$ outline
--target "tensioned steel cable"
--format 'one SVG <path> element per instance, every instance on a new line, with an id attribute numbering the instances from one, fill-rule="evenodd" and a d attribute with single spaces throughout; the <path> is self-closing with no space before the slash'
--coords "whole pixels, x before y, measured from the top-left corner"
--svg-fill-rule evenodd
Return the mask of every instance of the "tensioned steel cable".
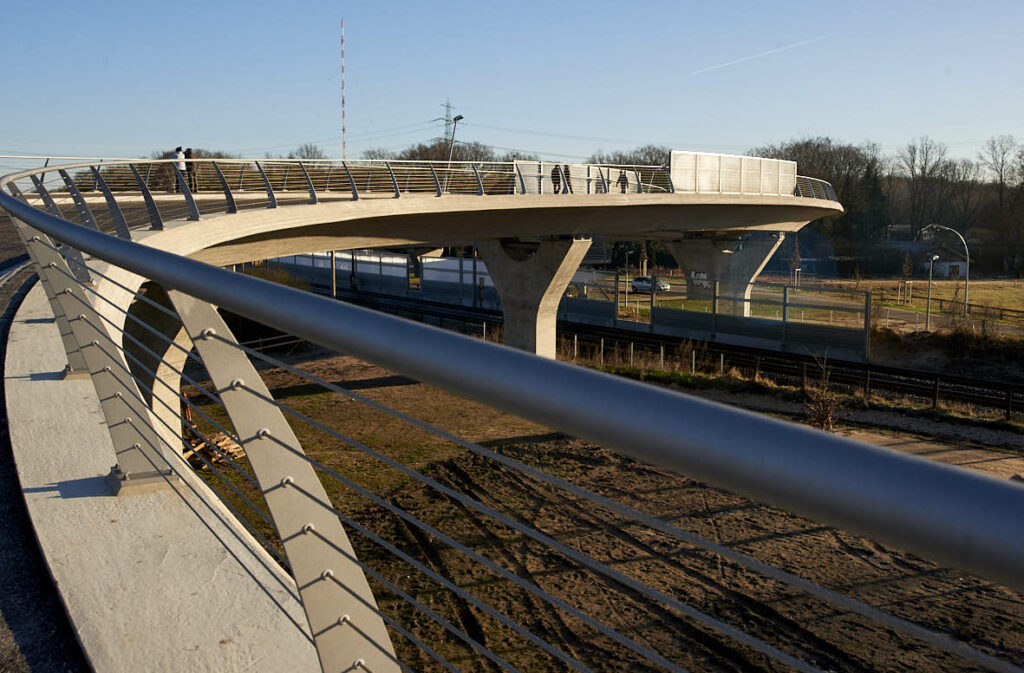
<path id="1" fill-rule="evenodd" d="M 287 562 L 278 555 L 262 535 L 246 521 L 244 517 L 233 507 L 218 494 L 211 490 L 211 492 L 223 506 L 230 511 L 237 521 L 243 525 L 250 533 L 256 536 L 260 539 L 267 545 L 266 550 L 283 566 L 287 567 Z M 161 451 L 161 447 L 157 447 L 150 445 L 156 451 L 167 467 L 174 469 L 179 469 L 166 458 Z M 200 493 L 190 484 L 186 481 L 183 481 L 186 487 L 203 502 L 209 507 Z M 293 592 L 293 588 L 282 583 L 282 586 L 296 601 L 301 602 L 300 598 Z M 120 369 L 126 373 L 131 374 L 124 366 L 118 362 L 116 358 L 112 358 Z M 145 404 L 145 402 L 138 394 L 128 393 L 138 402 Z M 289 616 L 288 619 L 294 623 L 299 630 L 304 632 L 302 627 Z M 162 468 L 149 460 L 150 464 L 156 470 L 160 471 Z M 109 356 L 112 354 L 97 344 L 96 346 L 102 350 Z M 184 460 L 176 454 L 173 454 L 182 461 Z M 111 341 L 108 336 L 106 340 Z M 274 577 L 277 580 L 276 574 Z"/>
<path id="2" fill-rule="evenodd" d="M 250 533 L 254 535 L 262 542 L 264 547 L 270 552 L 281 565 L 287 568 L 289 565 L 286 559 L 281 556 L 259 531 L 252 527 L 239 512 L 232 507 L 228 502 L 218 496 L 218 498 L 246 528 Z M 228 481 L 224 482 L 238 495 L 245 500 L 250 507 L 256 511 L 267 524 L 276 529 L 272 521 L 255 505 L 243 494 Z M 390 623 L 397 629 L 403 630 L 401 626 L 392 622 L 391 618 L 370 605 L 360 596 L 353 594 L 362 603 L 377 612 L 384 619 Z M 430 654 L 433 650 L 421 642 L 412 634 L 408 632 L 407 636 L 413 643 L 422 648 Z M 383 577 L 376 577 L 376 579 L 386 585 L 389 589 L 398 592 L 402 591 Z M 204 457 L 200 454 L 198 454 L 205 464 L 211 469 L 220 474 L 216 467 Z M 349 558 L 366 571 L 373 572 L 367 566 L 353 557 Z M 136 379 L 136 384 L 153 394 L 153 390 L 144 385 Z M 197 429 L 185 419 L 180 419 L 189 427 L 193 429 Z M 422 605 L 410 597 L 410 602 L 415 606 Z M 166 422 L 161 419 L 162 424 L 169 429 L 174 430 Z M 129 357 L 133 357 L 129 353 L 119 348 L 120 352 Z M 141 397 L 133 396 L 136 400 L 145 404 L 145 402 Z M 107 341 L 117 347 L 117 344 L 107 337 Z M 463 633 L 463 637 L 469 641 L 473 640 L 467 635 Z M 169 384 L 159 379 L 163 385 L 170 388 Z M 300 600 L 296 594 L 291 594 L 296 600 Z M 130 372 L 119 365 L 122 370 L 130 374 Z M 346 591 L 352 593 L 351 589 L 345 587 Z M 443 657 L 437 661 L 444 663 Z M 173 467 L 166 459 L 167 465 Z M 91 326 L 92 323 L 86 319 Z M 140 362 L 140 366 L 144 367 Z M 216 449 L 219 447 L 211 447 Z"/>
<path id="3" fill-rule="evenodd" d="M 273 523 L 269 516 L 240 491 L 209 461 L 200 453 L 195 453 L 199 458 L 256 513 L 269 525 L 273 527 Z M 180 416 L 176 416 L 190 429 L 196 432 L 201 441 L 233 465 L 242 477 L 246 478 L 255 488 L 260 489 L 259 484 L 241 468 L 219 447 L 207 440 L 196 426 Z M 113 340 L 89 320 L 85 317 L 84 322 L 91 325 L 104 335 L 104 339 L 125 356 L 133 360 L 138 366 L 151 375 L 164 386 L 173 391 L 170 385 L 158 377 L 143 363 Z M 156 395 L 155 390 L 139 381 L 130 370 L 123 365 L 118 358 L 111 357 L 115 364 L 120 370 L 132 377 L 137 386 L 150 393 L 154 399 L 159 399 L 165 408 L 173 412 L 176 411 L 163 400 Z M 217 427 L 222 427 L 188 400 L 185 402 Z M 157 416 L 163 426 L 172 432 L 177 433 L 177 429 L 172 427 L 165 421 Z M 148 407 L 146 400 L 138 395 L 132 395 L 136 400 Z M 113 354 L 100 347 L 108 356 Z"/>
<path id="4" fill-rule="evenodd" d="M 906 633 L 938 647 L 990 667 L 995 667 L 1002 662 L 963 643 L 830 590 L 818 586 L 808 581 L 767 565 L 731 549 L 704 539 L 597 495 L 536 470 L 490 451 L 410 417 L 398 413 L 320 379 L 316 379 L 320 384 L 392 415 L 401 417 L 408 422 L 488 457 L 492 458 L 541 480 L 596 502 L 655 528 L 730 559 L 750 569 L 784 582 L 818 597 Z M 246 349 L 250 354 L 309 378 L 305 373 L 281 362 L 250 349 Z M 144 299 L 164 311 L 168 310 L 145 297 Z"/>
<path id="5" fill-rule="evenodd" d="M 101 319 L 156 360 L 165 364 L 171 370 L 188 383 L 198 389 L 203 395 L 216 404 L 224 406 L 219 396 L 211 392 L 183 371 L 176 368 L 138 339 L 121 328 L 108 318 L 97 312 Z M 178 398 L 198 413 L 226 436 L 240 446 L 241 441 L 237 434 L 223 426 L 204 412 L 190 400 L 181 395 L 180 391 L 172 390 Z M 116 309 L 135 322 L 146 329 L 165 342 L 183 351 L 186 350 L 165 335 L 155 330 L 133 315 L 103 298 Z M 156 373 L 107 336 L 107 340 L 111 343 L 145 371 L 156 378 Z M 233 468 L 258 488 L 258 484 L 248 472 L 231 459 L 227 453 L 220 453 L 233 466 Z M 186 353 L 199 364 L 203 364 L 201 360 L 189 351 Z M 86 286 L 81 287 L 95 294 L 95 290 Z M 84 300 L 75 296 L 77 301 L 84 304 Z M 59 270 L 63 275 L 70 277 L 65 271 Z M 104 334 L 106 330 L 97 330 Z M 170 386 L 161 380 L 164 385 Z"/>
<path id="6" fill-rule="evenodd" d="M 312 494 L 292 482 L 283 481 L 280 488 L 294 488 L 314 503 L 339 517 L 341 521 L 435 581 L 472 604 L 494 619 L 517 633 L 572 668 L 589 673 L 594 672 L 577 660 L 561 651 L 494 608 L 388 542 L 343 513 L 328 502 L 324 502 Z M 308 526 L 303 530 L 308 534 L 316 534 L 315 528 Z M 316 536 L 330 546 L 336 548 L 334 544 L 317 534 Z M 672 669 L 678 671 L 682 670 L 673 665 Z"/>
<path id="7" fill-rule="evenodd" d="M 297 411 L 270 399 L 270 401 L 287 413 L 336 438 L 375 457 L 416 480 L 428 485 L 458 502 L 493 518 L 512 529 L 564 554 L 584 566 L 636 591 L 676 609 L 706 626 L 735 639 L 769 656 L 803 671 L 818 672 L 791 656 L 697 610 L 619 573 L 585 555 L 574 552 L 557 541 L 506 516 L 378 453 Z M 318 461 L 296 451 L 270 434 L 265 434 L 280 446 L 300 457 L 361 495 L 480 563 L 497 574 L 556 607 L 565 611 L 624 646 L 673 670 L 679 668 L 661 656 L 623 636 L 594 618 L 530 582 L 499 566 L 488 558 L 471 549 Z M 266 397 L 242 383 L 241 388 L 266 401 Z"/>
<path id="8" fill-rule="evenodd" d="M 402 633 L 416 645 L 428 653 L 440 663 L 450 670 L 456 670 L 442 657 L 398 624 L 392 619 L 378 610 L 378 614 L 390 624 Z M 273 523 L 263 511 L 250 500 L 232 484 L 222 476 L 213 464 L 200 454 L 197 454 L 204 464 L 220 476 L 224 483 L 232 489 L 235 494 L 242 498 L 269 526 L 274 527 Z M 241 514 L 228 503 L 222 499 L 221 500 L 249 531 L 260 539 L 264 546 L 284 566 L 288 566 L 287 560 L 280 556 L 271 544 L 256 529 L 252 528 Z M 409 602 L 423 611 L 430 617 L 431 613 L 428 608 L 406 594 L 399 588 L 374 572 L 364 564 L 356 559 L 352 558 L 363 570 L 373 574 L 377 580 L 384 584 L 391 590 L 401 595 Z M 105 330 L 97 330 L 104 334 L 106 340 L 116 348 L 125 356 L 131 359 L 150 375 L 154 375 L 155 380 L 159 380 L 161 384 L 171 390 L 174 390 L 168 383 L 156 377 L 153 371 L 131 354 L 118 345 L 116 342 L 107 335 Z M 472 646 L 475 642 L 471 637 L 452 626 L 449 630 Z M 155 353 L 142 344 L 136 339 L 126 332 L 122 331 L 122 335 L 132 340 L 138 345 L 156 358 L 161 359 Z M 204 439 L 204 442 L 216 451 L 223 457 L 230 461 L 230 456 L 222 452 L 219 447 L 210 443 Z M 136 379 L 135 380 L 137 385 L 154 395 L 154 399 L 157 399 L 153 390 Z M 198 432 L 197 428 L 186 420 L 181 419 L 188 427 Z M 214 421 L 205 414 L 202 415 L 217 427 L 221 427 Z M 258 489 L 259 485 L 246 474 L 242 472 Z M 116 325 L 101 316 L 102 319 L 116 329 Z M 183 373 L 175 369 L 168 364 L 170 368 L 187 379 Z M 162 424 L 169 429 L 174 430 L 166 422 L 161 420 Z M 118 366 L 124 371 L 130 375 L 133 373 L 119 365 Z M 97 326 L 87 319 L 84 321 L 96 328 Z M 137 400 L 145 404 L 145 400 L 136 396 Z M 360 596 L 355 597 L 361 602 L 366 603 Z M 196 406 L 188 402 L 192 407 L 201 413 Z M 170 409 L 170 407 L 161 399 L 164 406 Z M 440 619 L 439 617 L 431 616 L 436 621 Z M 501 659 L 497 658 L 496 663 L 501 663 Z M 438 622 L 444 625 L 443 619 Z M 346 587 L 345 587 L 349 593 L 353 593 Z M 76 297 L 80 301 L 84 301 L 80 298 Z M 341 552 L 348 556 L 347 552 Z M 509 668 L 507 664 L 503 668 Z M 211 399 L 216 399 L 213 395 Z M 128 316 L 134 319 L 134 316 Z M 161 360 L 166 364 L 166 361 Z"/>
<path id="9" fill-rule="evenodd" d="M 574 667 L 574 668 L 578 668 L 578 670 L 586 671 L 590 671 L 591 670 L 585 667 L 575 666 Z M 122 366 L 123 365 L 118 364 L 119 368 L 120 368 L 127 373 L 130 374 L 130 372 Z M 556 650 L 551 653 L 550 653 L 557 657 L 558 655 L 563 653 L 558 653 L 558 650 Z M 506 625 L 511 628 L 515 629 L 515 626 L 512 625 L 515 623 L 510 623 Z M 541 643 L 543 642 L 547 642 L 542 640 L 542 642 L 534 642 L 540 646 L 544 647 L 545 646 Z M 467 593 L 464 597 L 468 599 L 472 598 L 472 596 L 468 594 Z M 144 404 L 144 402 L 141 398 L 136 396 L 136 399 Z M 113 340 L 109 338 L 111 337 L 106 337 L 106 338 L 109 342 L 113 343 Z M 154 461 L 150 461 L 151 465 L 154 465 L 155 468 L 160 469 L 152 462 Z M 270 437 L 274 439 L 275 443 L 279 443 L 278 442 L 275 437 Z M 529 637 L 524 633 L 520 634 L 524 636 L 525 637 Z M 155 450 L 156 448 L 159 452 L 159 447 L 154 447 Z M 103 351 L 108 352 L 109 356 L 111 354 L 110 351 L 107 351 Z M 134 424 L 134 421 L 128 421 L 133 424 Z M 116 343 L 114 343 L 115 347 L 118 347 Z M 348 520 L 347 518 L 343 518 L 343 520 Z M 481 606 L 481 610 L 485 608 Z M 296 454 L 301 456 L 303 454 Z M 92 322 L 88 324 L 92 325 Z M 117 362 L 117 359 L 115 359 L 115 362 Z M 566 663 L 571 663 L 567 661 L 566 661 Z M 99 346 L 97 346 L 101 348 L 103 347 Z M 165 460 L 166 463 L 166 457 L 164 460 Z M 87 320 L 86 318 L 86 322 L 88 322 Z M 93 327 L 97 327 L 95 326 L 93 325 Z M 307 496 L 308 498 L 308 494 L 306 494 Z M 550 643 L 548 646 L 550 647 Z M 144 387 L 146 386 L 141 386 Z M 499 615 L 501 614 L 496 614 Z M 503 617 L 505 616 L 500 616 Z M 536 635 L 535 638 L 537 637 Z"/>
<path id="10" fill-rule="evenodd" d="M 1020 671 L 1017 667 L 1007 668 L 1007 664 L 962 642 L 857 600 L 765 563 L 745 554 L 600 495 L 507 456 L 503 455 L 418 419 L 391 408 L 270 356 L 240 344 L 231 344 L 248 354 L 358 402 L 529 476 L 553 487 L 567 491 L 657 530 L 710 552 L 718 554 L 750 570 L 797 588 L 826 602 L 846 609 L 947 651 L 995 670 Z"/>

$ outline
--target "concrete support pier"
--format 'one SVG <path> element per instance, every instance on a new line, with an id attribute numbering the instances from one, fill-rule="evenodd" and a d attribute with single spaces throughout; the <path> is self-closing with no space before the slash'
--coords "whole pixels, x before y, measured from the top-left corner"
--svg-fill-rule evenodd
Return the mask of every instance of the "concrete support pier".
<path id="1" fill-rule="evenodd" d="M 532 243 L 513 239 L 490 239 L 479 241 L 477 247 L 485 263 L 502 302 L 504 317 L 505 344 L 552 359 L 556 358 L 556 333 L 557 311 L 562 295 L 591 245 L 591 239 L 563 238 Z"/>
<path id="2" fill-rule="evenodd" d="M 742 298 L 741 300 L 719 299 L 717 305 L 718 313 L 750 317 L 750 300 L 753 282 L 783 241 L 785 234 L 781 232 L 768 232 L 767 234 L 729 235 L 718 235 L 690 238 L 665 242 L 687 280 L 687 295 L 691 298 L 711 298 L 715 281 L 719 281 L 719 296 Z"/>

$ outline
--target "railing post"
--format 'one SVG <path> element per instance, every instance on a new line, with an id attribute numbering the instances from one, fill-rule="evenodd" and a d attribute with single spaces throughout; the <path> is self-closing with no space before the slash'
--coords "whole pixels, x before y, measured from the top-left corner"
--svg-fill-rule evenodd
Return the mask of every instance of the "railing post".
<path id="1" fill-rule="evenodd" d="M 257 371 L 213 306 L 171 289 L 167 294 L 199 353 L 237 433 L 265 499 L 288 558 L 324 671 L 350 670 L 353 662 L 362 658 L 364 670 L 398 672 L 393 647 L 371 591 L 339 518 L 329 509 L 331 501 L 296 437 Z"/>
<path id="2" fill-rule="evenodd" d="M 216 161 L 211 162 L 220 182 L 225 197 L 226 205 L 226 213 L 237 213 L 237 208 L 229 185 L 222 171 Z"/>
<path id="3" fill-rule="evenodd" d="M 176 179 L 178 185 L 185 199 L 189 221 L 198 221 L 200 218 L 197 207 L 190 189 L 185 178 L 176 162 L 172 162 L 172 166 Z"/>
<path id="4" fill-rule="evenodd" d="M 394 192 L 394 198 L 400 198 L 400 192 L 399 188 L 394 172 L 390 166 L 390 162 L 385 161 L 384 164 L 387 170 L 392 183 L 393 188 Z"/>
<path id="5" fill-rule="evenodd" d="M 129 164 L 129 167 L 134 177 L 139 188 L 146 206 L 152 230 L 163 230 L 164 228 L 161 217 L 151 193 L 148 187 L 148 177 L 152 164 L 147 165 L 147 177 L 144 181 L 135 164 Z"/>
<path id="6" fill-rule="evenodd" d="M 521 193 L 525 195 L 526 193 L 525 185 L 525 181 L 523 176 L 518 162 L 513 162 L 514 170 L 518 176 L 520 184 Z"/>
<path id="7" fill-rule="evenodd" d="M 42 200 L 44 205 L 45 211 L 54 216 L 63 219 L 63 216 L 58 206 L 44 185 L 41 179 L 33 173 L 30 178 L 38 194 Z M 12 181 L 11 185 L 14 186 Z"/>
<path id="8" fill-rule="evenodd" d="M 115 231 L 119 237 L 127 240 L 131 240 L 131 235 L 126 221 L 122 211 L 115 199 L 105 180 L 96 166 L 89 166 L 94 176 L 94 184 L 103 194 L 108 207 L 108 210 L 114 224 Z"/>
<path id="9" fill-rule="evenodd" d="M 48 274 L 40 273 L 38 277 L 53 310 L 55 322 L 57 326 L 68 361 L 67 365 L 63 373 L 63 378 L 79 378 L 88 376 L 88 368 L 80 349 L 79 345 L 73 334 L 67 317 L 58 301 Z M 15 219 L 17 233 L 22 237 L 31 258 L 39 266 L 34 254 L 35 250 L 29 247 L 24 239 L 25 232 Z M 23 202 L 29 203 L 15 183 L 11 182 L 8 186 L 12 194 Z M 78 254 L 80 259 L 82 254 L 72 248 L 68 248 Z"/>
<path id="10" fill-rule="evenodd" d="M 350 185 L 353 201 L 358 200 L 359 196 L 356 184 L 353 176 L 347 165 L 343 160 L 342 165 L 346 172 Z"/>
<path id="11" fill-rule="evenodd" d="M 86 226 L 99 232 L 99 227 L 89 207 L 72 179 L 64 169 L 58 169 L 59 174 L 63 180 L 74 202 L 76 210 Z"/>
<path id="12" fill-rule="evenodd" d="M 306 168 L 300 160 L 298 164 L 303 174 L 310 195 L 310 199 L 309 203 L 312 205 L 318 203 L 318 198 L 311 179 Z"/>
<path id="13" fill-rule="evenodd" d="M 475 162 L 472 166 L 476 179 L 478 187 L 477 196 L 484 196 L 484 189 L 481 177 L 477 168 Z"/>
<path id="14" fill-rule="evenodd" d="M 274 191 L 265 171 L 258 160 L 255 164 L 264 184 L 267 195 L 267 209 L 277 208 L 277 200 Z"/>
<path id="15" fill-rule="evenodd" d="M 437 198 L 442 196 L 442 191 L 441 184 L 434 168 L 432 162 L 428 162 L 428 166 L 430 170 L 432 176 L 435 183 L 436 194 Z"/>
<path id="16" fill-rule="evenodd" d="M 45 275 L 59 306 L 58 310 L 68 317 L 71 332 L 78 345 L 92 379 L 113 444 L 116 461 L 107 477 L 108 484 L 116 495 L 149 491 L 164 488 L 175 477 L 167 459 L 172 452 L 155 429 L 151 413 L 146 405 L 115 341 L 111 337 L 82 287 L 75 282 L 67 263 L 57 251 L 51 239 L 24 224 L 19 224 L 19 230 L 32 257 L 37 263 L 41 277 Z"/>

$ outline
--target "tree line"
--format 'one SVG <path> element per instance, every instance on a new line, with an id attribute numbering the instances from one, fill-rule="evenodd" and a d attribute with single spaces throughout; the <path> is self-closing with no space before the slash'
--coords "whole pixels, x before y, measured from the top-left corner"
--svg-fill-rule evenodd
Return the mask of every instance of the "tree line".
<path id="1" fill-rule="evenodd" d="M 1009 134 L 989 138 L 975 158 L 951 158 L 947 146 L 926 136 L 911 140 L 893 154 L 883 154 L 877 144 L 869 141 L 854 145 L 828 137 L 803 138 L 751 148 L 748 155 L 796 161 L 800 174 L 829 181 L 846 211 L 841 215 L 816 220 L 807 229 L 818 242 L 815 249 L 804 247 L 805 253 L 864 259 L 870 272 L 872 254 L 879 258 L 891 239 L 915 240 L 923 227 L 934 222 L 962 233 L 972 248 L 972 266 L 980 264 L 982 272 L 1020 276 L 1024 271 L 1021 259 L 1024 254 L 1024 142 Z M 459 142 L 452 146 L 447 138 L 439 138 L 395 151 L 374 147 L 363 152 L 364 159 L 443 161 L 462 161 L 501 162 L 539 159 L 534 154 L 509 152 L 500 153 L 480 142 Z M 585 160 L 589 163 L 629 165 L 669 165 L 670 147 L 647 145 L 630 150 L 607 152 L 598 150 Z M 288 153 L 287 158 L 316 159 L 326 158 L 323 149 L 307 142 Z M 227 157 L 226 153 L 195 149 L 196 157 Z"/>

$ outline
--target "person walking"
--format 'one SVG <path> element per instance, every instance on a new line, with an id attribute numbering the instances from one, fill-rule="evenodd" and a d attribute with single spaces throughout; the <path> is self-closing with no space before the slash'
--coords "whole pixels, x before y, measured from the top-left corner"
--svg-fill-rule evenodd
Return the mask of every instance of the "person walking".
<path id="1" fill-rule="evenodd" d="M 186 169 L 185 161 L 185 155 L 181 146 L 177 146 L 174 151 L 176 160 L 174 164 L 178 170 L 183 176 Z M 180 189 L 179 182 L 176 175 L 172 179 L 174 186 L 174 191 L 179 193 Z"/>
<path id="2" fill-rule="evenodd" d="M 568 163 L 563 165 L 564 193 L 568 194 L 573 193 L 573 191 L 571 179 L 571 175 Z"/>
<path id="3" fill-rule="evenodd" d="M 619 185 L 621 193 L 625 194 L 627 192 L 628 180 L 626 176 L 624 171 L 620 170 L 620 174 L 616 182 L 617 185 Z"/>
<path id="4" fill-rule="evenodd" d="M 198 189 L 197 176 L 197 167 L 196 163 L 192 161 L 188 161 L 185 165 L 186 170 L 187 182 L 189 188 L 192 192 L 196 192 Z M 194 156 L 192 148 L 187 148 L 184 153 L 184 158 L 190 160 L 194 158 Z"/>
<path id="5" fill-rule="evenodd" d="M 560 167 L 557 163 L 551 170 L 551 180 L 553 187 L 553 194 L 559 194 L 561 186 L 560 171 Z"/>

